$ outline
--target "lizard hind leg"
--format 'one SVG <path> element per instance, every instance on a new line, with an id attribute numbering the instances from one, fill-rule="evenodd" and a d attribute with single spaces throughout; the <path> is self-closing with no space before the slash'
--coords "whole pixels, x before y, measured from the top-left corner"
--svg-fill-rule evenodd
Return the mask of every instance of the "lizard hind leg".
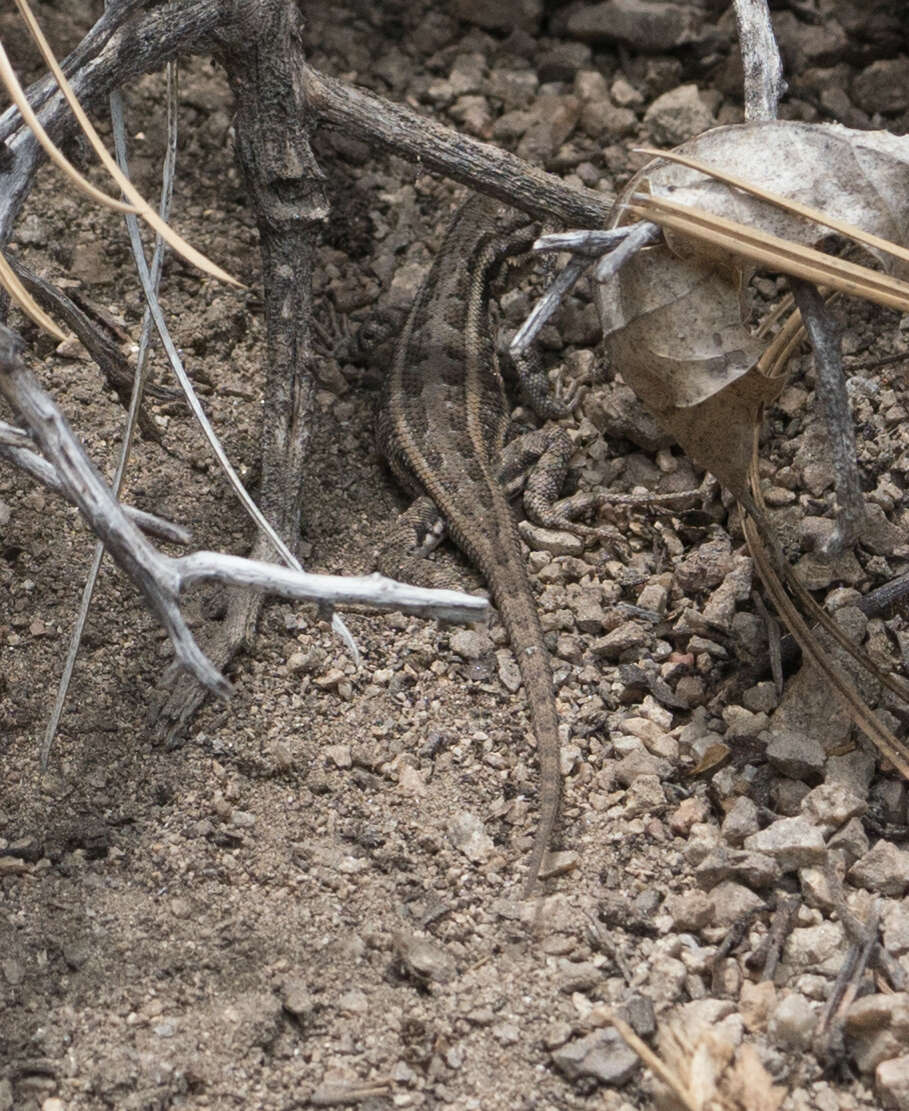
<path id="1" fill-rule="evenodd" d="M 463 582 L 450 570 L 426 559 L 448 535 L 445 522 L 431 498 L 421 495 L 397 519 L 375 556 L 375 569 L 388 577 L 414 585 L 438 589 L 463 589 Z"/>

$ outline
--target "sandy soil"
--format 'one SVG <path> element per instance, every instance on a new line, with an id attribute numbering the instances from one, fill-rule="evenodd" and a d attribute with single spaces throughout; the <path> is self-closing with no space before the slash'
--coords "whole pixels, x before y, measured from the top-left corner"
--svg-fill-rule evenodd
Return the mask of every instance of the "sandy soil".
<path id="1" fill-rule="evenodd" d="M 809 789 L 841 782 L 865 804 L 864 837 L 898 848 L 906 833 L 906 788 L 880 772 L 816 678 L 795 665 L 781 701 L 763 672 L 765 629 L 751 599 L 751 566 L 719 494 L 685 514 L 636 510 L 619 518 L 634 554 L 623 563 L 605 549 L 527 553 L 554 657 L 564 734 L 563 870 L 535 901 L 519 898 L 536 812 L 536 766 L 526 707 L 500 627 L 469 634 L 412 618 L 348 616 L 364 660 L 359 672 L 311 608 L 269 604 L 254 653 L 235 663 L 231 702 L 205 705 L 181 747 L 155 745 L 148 711 L 172 648 L 122 577 L 105 564 L 50 769 L 42 774 L 37 759 L 92 546 L 76 512 L 5 468 L 0 472 L 0 1109 L 283 1108 L 349 1102 L 368 1107 L 651 1107 L 653 1085 L 604 1026 L 612 1007 L 649 1041 L 675 1017 L 754 1047 L 789 1109 L 877 1107 L 874 1070 L 852 1039 L 826 1069 L 811 1052 L 800 1005 L 816 1021 L 849 945 L 836 914 L 801 870 L 781 866 L 769 881 L 696 871 L 719 842 L 735 845 L 728 814 L 747 798 L 761 827 L 798 812 Z M 653 133 L 645 114 L 657 97 L 695 81 L 709 119 L 734 122 L 741 112 L 728 16 L 700 46 L 653 56 L 565 35 L 565 9 L 548 10 L 540 40 L 459 21 L 432 6 L 356 5 L 329 13 L 310 5 L 307 48 L 314 64 L 518 149 L 530 127 L 503 115 L 532 109 L 537 95 L 573 96 L 578 72 L 600 71 L 610 89 L 600 134 L 590 114 L 547 157 L 549 167 L 612 191 L 638 166 L 630 148 Z M 354 362 L 347 338 L 411 297 L 461 192 L 346 138 L 325 134 L 316 143 L 339 219 L 322 246 L 317 287 L 325 347 L 307 492 L 303 555 L 313 571 L 366 572 L 389 522 L 406 502 L 376 457 L 371 427 L 382 354 Z M 236 467 L 255 484 L 264 342 L 255 232 L 232 156 L 231 107 L 223 72 L 197 58 L 183 68 L 175 226 L 249 287 L 227 290 L 170 260 L 161 296 L 175 338 Z M 886 539 L 847 557 L 811 584 L 888 666 L 898 662 L 907 638 L 901 614 L 860 622 L 856 597 L 906 569 L 904 361 L 864 368 L 907 347 L 896 313 L 841 307 L 866 491 L 876 493 Z M 142 307 L 118 219 L 88 208 L 45 169 L 17 230 L 13 246 L 33 266 L 107 312 L 136 340 Z M 252 534 L 183 404 L 154 402 L 165 445 L 136 444 L 126 498 L 192 528 L 195 546 L 244 553 Z M 697 485 L 700 477 L 678 451 L 662 444 L 611 370 L 603 371 L 571 427 L 579 445 L 570 481 L 663 491 Z M 799 377 L 768 418 L 764 475 L 791 557 L 802 558 L 803 521 L 831 513 L 824 437 L 813 415 L 813 375 L 803 355 Z M 897 43 L 812 46 L 821 30 L 784 11 L 785 40 L 800 69 L 787 114 L 905 130 L 907 104 L 875 119 L 862 109 L 855 80 Z M 40 374 L 106 474 L 114 468 L 124 413 L 92 363 L 55 354 L 53 343 L 26 329 Z M 128 91 L 136 179 L 153 196 L 164 137 L 162 78 L 151 75 Z M 569 376 L 589 375 L 596 324 L 583 288 L 546 344 Z M 793 892 L 804 900 L 771 985 L 745 962 L 767 935 L 774 905 Z M 858 913 L 877 895 L 897 926 L 908 914 L 905 889 L 852 879 L 848 897 Z M 61 51 L 85 30 L 80 5 L 38 6 Z M 821 748 L 815 764 L 768 757 L 768 737 L 787 727 Z M 202 644 L 224 608 L 218 591 L 199 591 L 186 605 Z M 25 44 L 5 14 L 0 33 L 27 71 Z M 470 590 L 478 580 L 455 551 L 439 553 Z M 717 768 L 697 764 L 714 741 L 730 750 Z M 737 917 L 746 925 L 728 954 L 717 951 Z M 909 933 L 891 948 L 909 972 Z M 759 294 L 776 299 L 779 283 L 763 277 Z M 511 320 L 530 300 L 522 293 L 504 312 Z M 906 714 L 888 703 L 889 721 L 901 729 Z"/>

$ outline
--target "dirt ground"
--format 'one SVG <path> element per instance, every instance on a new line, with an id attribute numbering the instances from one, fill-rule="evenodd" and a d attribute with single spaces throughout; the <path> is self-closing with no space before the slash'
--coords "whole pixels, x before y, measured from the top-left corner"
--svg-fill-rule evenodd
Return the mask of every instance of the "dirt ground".
<path id="1" fill-rule="evenodd" d="M 612 1009 L 652 1045 L 679 1023 L 694 1042 L 709 1029 L 718 1058 L 751 1045 L 779 1099 L 750 1084 L 736 1108 L 843 1111 L 909 1102 L 909 1008 L 880 971 L 865 972 L 842 1039 L 824 1058 L 812 1050 L 816 1025 L 851 946 L 823 865 L 846 872 L 845 901 L 862 921 L 878 908 L 884 945 L 909 976 L 909 865 L 906 785 L 885 772 L 817 676 L 790 660 L 781 697 L 767 671 L 767 627 L 740 529 L 718 490 L 685 512 L 627 511 L 618 517 L 633 554 L 533 547 L 527 557 L 556 668 L 566 790 L 558 873 L 534 900 L 520 896 L 537 810 L 537 767 L 523 694 L 501 628 L 466 631 L 401 616 L 346 616 L 363 658 L 359 671 L 312 608 L 270 602 L 254 651 L 232 667 L 233 699 L 204 706 L 182 745 L 156 743 L 149 712 L 172 648 L 131 587 L 105 563 L 49 770 L 37 761 L 93 544 L 76 511 L 3 465 L 0 499 L 0 1111 L 324 1106 L 649 1109 L 654 1085 L 605 1021 Z M 577 30 L 587 5 L 504 4 L 499 16 L 468 1 L 444 6 L 352 3 L 340 9 L 304 3 L 310 62 L 611 193 L 642 163 L 631 149 L 643 141 L 670 145 L 714 123 L 742 118 L 732 21 L 721 3 L 676 9 L 686 44 L 656 53 Z M 311 571 L 364 573 L 404 498 L 377 458 L 371 429 L 384 352 L 353 357 L 377 313 L 403 311 L 432 259 L 461 190 L 339 134 L 315 137 L 333 206 L 316 279 L 322 359 L 301 553 Z M 812 360 L 798 355 L 792 384 L 768 415 L 762 452 L 766 495 L 785 546 L 818 599 L 885 666 L 900 668 L 909 630 L 902 614 L 864 615 L 858 598 L 909 569 L 905 387 L 909 339 L 896 313 L 843 302 L 838 311 L 872 525 L 861 546 L 828 566 L 808 550 L 834 503 L 825 435 L 814 412 Z M 255 489 L 265 338 L 255 229 L 233 159 L 230 99 L 224 74 L 206 58 L 182 66 L 180 145 L 173 223 L 248 287 L 228 290 L 171 258 L 161 288 L 169 325 L 234 464 Z M 784 116 L 907 132 L 906 36 L 892 5 L 821 3 L 781 6 L 775 17 L 792 85 Z M 596 362 L 597 321 L 584 286 L 544 338 L 549 361 L 592 386 L 570 426 L 578 447 L 569 484 L 669 491 L 696 487 L 702 476 L 660 434 L 616 374 Z M 135 342 L 143 308 L 119 218 L 89 208 L 45 168 L 17 228 L 12 248 L 33 267 L 111 315 Z M 252 533 L 182 402 L 153 402 L 164 444 L 136 444 L 125 499 L 192 528 L 194 547 L 245 553 Z M 15 316 L 30 342 L 34 365 L 105 474 L 114 468 L 125 414 L 92 362 L 62 355 Z M 127 91 L 136 181 L 154 199 L 165 135 L 162 76 L 152 74 Z M 84 3 L 43 4 L 36 11 L 63 53 L 88 27 Z M 762 981 L 763 951 L 777 907 L 800 898 L 777 968 Z M 191 596 L 186 609 L 202 644 L 225 607 L 214 589 Z M 37 73 L 14 15 L 2 15 L 0 36 L 23 73 Z M 786 819 L 803 821 L 795 850 L 748 842 Z M 479 581 L 456 551 L 439 553 L 471 590 Z M 902 735 L 906 707 L 885 699 L 877 711 Z M 526 291 L 510 294 L 503 315 L 516 322 L 532 303 Z M 755 291 L 766 308 L 784 282 L 762 276 Z M 168 381 L 160 350 L 154 378 Z"/>

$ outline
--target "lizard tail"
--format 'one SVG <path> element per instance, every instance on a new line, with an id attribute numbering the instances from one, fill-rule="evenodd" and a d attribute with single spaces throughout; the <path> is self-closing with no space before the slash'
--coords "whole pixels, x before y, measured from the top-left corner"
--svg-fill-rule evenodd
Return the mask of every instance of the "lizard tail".
<path id="1" fill-rule="evenodd" d="M 555 701 L 551 668 L 536 607 L 528 585 L 527 591 L 495 601 L 519 665 L 537 744 L 540 779 L 540 796 L 539 817 L 530 859 L 529 870 L 524 886 L 524 896 L 529 896 L 534 890 L 558 820 L 561 798 L 561 781 L 559 724 Z"/>

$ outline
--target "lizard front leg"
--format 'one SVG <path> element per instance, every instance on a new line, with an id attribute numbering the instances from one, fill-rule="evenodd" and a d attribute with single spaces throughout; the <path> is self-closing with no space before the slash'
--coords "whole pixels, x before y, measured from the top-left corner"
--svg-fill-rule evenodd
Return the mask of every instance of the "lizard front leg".
<path id="1" fill-rule="evenodd" d="M 577 517 L 598 507 L 603 501 L 602 495 L 595 494 L 592 499 L 584 496 L 559 500 L 570 460 L 575 448 L 565 429 L 554 424 L 526 433 L 510 441 L 501 453 L 498 477 L 509 497 L 514 497 L 523 490 L 523 503 L 526 514 L 536 524 L 549 529 L 567 531 L 590 540 L 605 542 L 620 558 L 628 556 L 627 546 L 620 532 L 611 525 L 589 525 L 576 521 Z"/>

